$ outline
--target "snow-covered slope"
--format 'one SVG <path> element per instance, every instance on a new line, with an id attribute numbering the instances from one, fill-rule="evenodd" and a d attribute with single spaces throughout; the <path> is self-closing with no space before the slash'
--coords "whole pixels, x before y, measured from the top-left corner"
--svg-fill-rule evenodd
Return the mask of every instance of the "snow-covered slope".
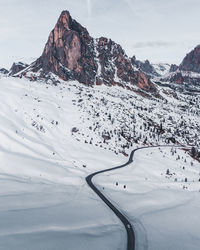
<path id="1" fill-rule="evenodd" d="M 136 230 L 136 237 L 137 249 L 162 250 L 170 249 L 173 250 L 186 250 L 190 249 L 195 250 L 199 249 L 200 242 L 199 229 L 200 219 L 198 215 L 199 211 L 200 197 L 199 193 L 200 189 L 199 175 L 200 169 L 200 163 L 194 161 L 188 156 L 186 151 L 175 148 L 165 148 L 150 148 L 137 151 L 135 157 L 134 163 L 125 169 L 118 170 L 111 174 L 103 174 L 95 179 L 100 189 L 104 188 L 106 195 L 112 199 L 118 207 L 123 207 L 124 213 L 129 216 Z M 124 184 L 127 187 L 124 189 Z"/>
<path id="2" fill-rule="evenodd" d="M 89 188 L 86 184 L 85 177 L 91 172 L 115 166 L 128 160 L 125 156 L 129 153 L 131 149 L 144 142 L 148 145 L 165 144 L 167 138 L 174 136 L 177 142 L 184 144 L 193 143 L 199 144 L 199 96 L 186 96 L 177 92 L 177 96 L 170 88 L 158 87 L 162 98 L 146 97 L 119 87 L 96 86 L 90 88 L 75 82 L 62 82 L 56 86 L 39 82 L 32 82 L 25 79 L 2 77 L 0 81 L 1 88 L 0 95 L 0 158 L 1 162 L 0 169 L 0 249 L 6 250 L 45 249 L 74 249 L 78 250 L 125 249 L 126 235 L 122 225 L 114 215 Z M 155 164 L 148 164 L 152 159 L 148 160 L 148 156 L 139 156 L 135 163 L 139 172 L 133 179 L 129 167 L 124 173 L 123 182 L 132 183 L 130 188 L 119 192 L 117 200 L 127 199 L 125 203 L 118 202 L 128 216 L 138 217 L 138 241 L 142 237 L 146 235 L 155 243 L 151 235 L 154 231 L 149 231 L 151 225 L 141 218 L 136 210 L 140 208 L 148 212 L 150 207 L 142 205 L 149 199 L 150 204 L 152 195 L 142 195 L 135 208 L 130 207 L 129 192 L 133 194 L 147 190 L 154 185 L 158 189 L 166 185 L 181 191 L 181 186 L 173 182 L 166 183 L 166 178 L 156 173 L 162 170 Z M 173 161 L 168 161 L 158 155 L 159 161 L 163 160 L 166 165 L 162 171 L 164 175 L 167 167 L 172 171 L 177 171 L 178 182 L 180 181 L 182 170 L 175 165 L 172 170 Z M 198 173 L 196 163 L 194 168 L 184 165 L 188 168 L 187 176 L 196 182 Z M 198 189 L 195 184 L 191 186 L 196 198 Z M 144 178 L 151 179 L 150 183 L 143 187 Z M 134 178 L 142 180 L 136 189 Z M 107 191 L 108 185 L 105 178 L 103 185 Z M 140 229 L 140 225 L 145 228 L 146 234 Z M 177 198 L 177 205 L 183 201 Z M 129 180 L 125 178 L 130 173 Z M 191 235 L 196 237 L 196 231 Z M 193 106 L 190 101 L 196 102 Z M 153 171 L 147 171 L 147 167 Z M 187 163 L 191 161 L 188 157 Z M 159 242 L 163 244 L 160 237 Z"/>
<path id="3" fill-rule="evenodd" d="M 0 172 L 0 218 L 1 222 L 0 229 L 0 249 L 66 249 L 66 245 L 71 249 L 96 249 L 100 249 L 103 241 L 106 249 L 116 249 L 117 245 L 125 244 L 125 234 L 117 219 L 96 197 L 86 185 L 84 177 L 94 169 L 98 169 L 118 164 L 121 158 L 114 155 L 102 149 L 93 147 L 76 141 L 71 135 L 71 127 L 80 123 L 77 109 L 73 104 L 72 99 L 76 98 L 76 87 L 71 91 L 67 90 L 65 96 L 61 95 L 62 90 L 57 87 L 15 79 L 3 78 L 1 84 L 0 101 L 1 105 L 0 118 L 0 157 L 1 161 Z M 112 243 L 114 236 L 116 243 Z"/>
<path id="4" fill-rule="evenodd" d="M 152 64 L 152 65 L 157 73 L 161 76 L 162 76 L 168 73 L 170 69 L 170 64 L 166 63 L 156 63 Z"/>

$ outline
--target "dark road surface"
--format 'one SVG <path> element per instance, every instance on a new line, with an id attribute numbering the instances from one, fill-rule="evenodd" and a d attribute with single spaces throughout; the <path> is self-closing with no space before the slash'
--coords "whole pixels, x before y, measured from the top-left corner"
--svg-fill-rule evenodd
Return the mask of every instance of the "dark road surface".
<path id="1" fill-rule="evenodd" d="M 159 145 L 161 146 L 142 147 L 134 149 L 131 153 L 129 157 L 129 159 L 125 164 L 115 167 L 108 169 L 103 170 L 93 173 L 86 177 L 86 181 L 87 183 L 90 187 L 104 202 L 116 215 L 121 221 L 123 224 L 126 230 L 127 234 L 127 250 L 135 250 L 135 236 L 133 228 L 131 224 L 127 218 L 108 200 L 94 184 L 93 185 L 92 178 L 95 176 L 102 173 L 107 172 L 121 168 L 125 167 L 131 163 L 133 162 L 133 158 L 134 154 L 137 150 L 148 148 L 153 148 L 158 147 L 156 148 L 163 147 L 176 147 L 178 146 L 170 145 Z"/>
<path id="2" fill-rule="evenodd" d="M 127 218 L 108 200 L 94 184 L 93 185 L 92 179 L 94 176 L 102 173 L 114 170 L 125 167 L 131 163 L 133 162 L 133 158 L 135 151 L 136 151 L 143 148 L 137 148 L 132 151 L 129 157 L 129 159 L 125 164 L 115 167 L 108 169 L 103 170 L 93 173 L 86 177 L 86 180 L 91 189 L 97 194 L 116 215 L 121 221 L 123 224 L 126 230 L 127 234 L 127 250 L 135 250 L 135 237 L 133 228 L 131 224 Z"/>

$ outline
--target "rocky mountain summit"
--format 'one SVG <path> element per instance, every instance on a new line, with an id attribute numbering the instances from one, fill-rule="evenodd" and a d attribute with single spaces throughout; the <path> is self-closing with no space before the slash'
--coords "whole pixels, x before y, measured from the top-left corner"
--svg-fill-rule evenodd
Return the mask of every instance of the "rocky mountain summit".
<path id="1" fill-rule="evenodd" d="M 171 65 L 168 75 L 164 76 L 161 80 L 162 81 L 179 84 L 180 85 L 186 84 L 192 86 L 199 87 L 200 85 L 200 45 L 198 45 L 190 52 L 185 56 L 183 60 L 179 66 L 175 65 Z"/>
<path id="2" fill-rule="evenodd" d="M 180 70 L 185 71 L 191 71 L 193 72 L 200 73 L 200 45 L 197 46 L 190 52 L 186 55 L 179 67 Z"/>
<path id="3" fill-rule="evenodd" d="M 56 85 L 60 78 L 65 81 L 75 80 L 88 86 L 101 85 L 103 84 L 109 86 L 117 85 L 140 93 L 159 95 L 156 85 L 159 81 L 164 83 L 182 85 L 185 83 L 195 86 L 200 85 L 200 44 L 185 56 L 181 64 L 178 66 L 174 64 L 170 65 L 165 63 L 153 64 L 147 60 L 143 61 L 137 60 L 135 56 L 129 58 L 121 46 L 110 39 L 102 37 L 96 39 L 90 36 L 89 32 L 83 26 L 73 19 L 68 11 L 63 11 L 60 16 L 53 30 L 51 31 L 43 52 L 41 56 L 30 65 L 25 64 L 21 62 L 13 64 L 7 75 L 11 76 L 26 77 L 33 81 L 39 81 L 52 82 Z"/>
<path id="4" fill-rule="evenodd" d="M 81 83 L 91 86 L 104 84 L 109 86 L 114 85 L 125 87 L 129 89 L 138 88 L 145 91 L 156 93 L 156 87 L 142 71 L 137 69 L 130 59 L 125 53 L 121 46 L 110 39 L 103 37 L 96 39 L 92 38 L 88 32 L 84 27 L 71 17 L 69 11 L 63 11 L 60 16 L 54 28 L 51 32 L 42 54 L 39 58 L 19 74 L 30 78 L 33 80 L 38 80 L 38 78 L 48 79 L 49 73 L 52 73 L 56 75 L 60 78 L 66 81 L 71 80 L 77 80 Z"/>

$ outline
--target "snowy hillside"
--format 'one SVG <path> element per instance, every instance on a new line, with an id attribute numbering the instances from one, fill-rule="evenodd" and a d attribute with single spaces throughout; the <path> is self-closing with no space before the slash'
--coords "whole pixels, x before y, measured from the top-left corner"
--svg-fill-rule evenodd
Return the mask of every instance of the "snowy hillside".
<path id="1" fill-rule="evenodd" d="M 122 227 L 111 211 L 101 203 L 87 186 L 84 177 L 93 170 L 118 164 L 123 161 L 122 157 L 117 157 L 111 153 L 76 141 L 71 135 L 71 128 L 80 123 L 78 112 L 72 101 L 76 96 L 76 88 L 72 88 L 72 92 L 66 90 L 62 97 L 60 88 L 53 86 L 16 79 L 1 78 L 1 92 L 0 131 L 1 135 L 0 152 L 1 161 L 0 172 L 1 184 L 0 193 L 0 218 L 1 222 L 0 231 L 0 249 L 66 249 L 66 245 L 73 249 L 100 249 L 104 241 L 106 249 L 116 249 L 116 245 L 125 244 L 126 236 Z M 88 213 L 88 209 L 95 212 Z M 117 239 L 113 245 L 113 238 Z"/>
<path id="2" fill-rule="evenodd" d="M 200 219 L 198 215 L 199 211 L 200 197 L 200 165 L 197 161 L 192 161 L 190 157 L 182 150 L 171 148 L 166 148 L 144 149 L 136 152 L 135 160 L 133 164 L 125 169 L 121 170 L 117 170 L 113 173 L 109 175 L 107 174 L 96 177 L 96 181 L 99 185 L 101 190 L 103 185 L 106 195 L 118 206 L 123 208 L 124 214 L 128 215 L 136 230 L 136 249 L 163 250 L 169 249 L 176 250 L 186 250 L 190 249 L 197 250 L 200 244 L 199 227 Z M 123 188 L 126 184 L 126 189 Z"/>
<path id="3" fill-rule="evenodd" d="M 160 92 L 160 98 L 142 96 L 122 88 L 102 86 L 87 87 L 76 82 L 62 82 L 56 86 L 39 82 L 32 82 L 25 79 L 2 77 L 0 81 L 1 88 L 0 95 L 0 131 L 1 135 L 0 150 L 1 165 L 0 170 L 1 185 L 0 192 L 0 249 L 5 250 L 46 249 L 62 250 L 66 248 L 80 250 L 125 249 L 126 241 L 126 235 L 123 227 L 117 218 L 93 192 L 86 184 L 85 177 L 89 174 L 100 169 L 116 166 L 127 161 L 127 156 L 133 148 L 143 144 L 150 145 L 167 144 L 169 138 L 175 137 L 176 142 L 184 145 L 193 144 L 199 145 L 199 97 L 189 96 L 179 93 L 175 94 L 169 87 L 158 87 Z M 157 149 L 142 150 L 137 153 L 135 163 L 126 169 L 97 178 L 97 182 L 111 199 L 116 201 L 119 207 L 131 218 L 136 229 L 138 249 L 144 249 L 146 243 L 143 239 L 148 239 L 150 249 L 155 249 L 158 245 L 160 250 L 165 248 L 166 244 L 161 235 L 172 224 L 178 235 L 177 220 L 185 218 L 184 210 L 191 211 L 190 218 L 193 228 L 189 228 L 191 237 L 185 239 L 189 242 L 195 236 L 196 240 L 191 249 L 197 249 L 199 242 L 197 231 L 199 223 L 196 219 L 199 191 L 199 163 L 192 160 L 187 152 L 177 150 L 172 157 L 171 148 L 166 148 L 161 152 Z M 168 222 L 165 229 L 158 218 L 164 218 L 169 207 L 173 208 L 180 215 L 176 221 L 170 212 Z M 178 246 L 175 241 L 169 248 L 184 250 L 185 242 Z M 155 238 L 156 230 L 160 231 L 159 238 Z M 155 218 L 154 210 L 161 214 Z M 191 200 L 186 207 L 181 205 L 186 204 L 187 199 Z M 117 190 L 115 184 L 117 180 L 120 184 Z M 189 230 L 183 222 L 182 229 Z M 169 238 L 174 236 L 167 230 Z M 170 199 L 165 200 L 166 192 Z M 123 188 L 122 183 L 128 188 Z M 188 178 L 187 184 L 184 178 Z"/>

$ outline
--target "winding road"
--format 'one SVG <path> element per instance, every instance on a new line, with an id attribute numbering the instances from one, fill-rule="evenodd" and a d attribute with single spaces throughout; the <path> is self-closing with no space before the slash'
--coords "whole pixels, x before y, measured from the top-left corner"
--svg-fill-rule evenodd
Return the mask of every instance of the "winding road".
<path id="1" fill-rule="evenodd" d="M 115 167 L 108 169 L 103 170 L 93 173 L 86 177 L 86 181 L 87 183 L 90 187 L 104 202 L 115 214 L 121 221 L 123 224 L 126 230 L 127 234 L 127 250 L 135 250 L 135 236 L 133 228 L 131 224 L 127 218 L 108 200 L 94 184 L 93 185 L 92 178 L 95 176 L 102 173 L 107 172 L 121 168 L 125 167 L 131 163 L 133 162 L 133 158 L 134 154 L 137 150 L 147 148 L 145 147 L 141 147 L 143 148 L 138 148 L 133 150 L 130 155 L 129 158 L 129 159 L 125 164 Z"/>
<path id="2" fill-rule="evenodd" d="M 107 172 L 121 168 L 123 168 L 133 162 L 133 158 L 134 154 L 137 150 L 145 149 L 146 148 L 173 147 L 179 147 L 181 146 L 169 145 L 160 145 L 156 146 L 152 146 L 148 147 L 149 146 L 137 148 L 132 151 L 129 157 L 129 159 L 125 164 L 115 167 L 99 171 L 96 172 L 91 174 L 86 177 L 86 181 L 87 183 L 90 187 L 103 201 L 115 214 L 121 221 L 123 224 L 126 230 L 127 234 L 127 250 L 135 250 L 135 236 L 133 228 L 129 220 L 105 197 L 97 187 L 93 184 L 92 179 L 95 176 L 102 173 Z"/>

